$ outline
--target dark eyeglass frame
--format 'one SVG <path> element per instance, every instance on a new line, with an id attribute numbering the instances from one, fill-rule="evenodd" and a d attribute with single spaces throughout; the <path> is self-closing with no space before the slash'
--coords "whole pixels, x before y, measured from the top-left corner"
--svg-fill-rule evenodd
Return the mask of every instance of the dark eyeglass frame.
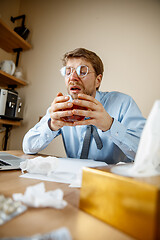
<path id="1" fill-rule="evenodd" d="M 85 65 L 80 65 L 76 68 L 70 67 L 69 66 L 65 66 L 60 69 L 60 71 L 63 77 L 68 78 L 72 75 L 74 70 L 76 71 L 77 75 L 81 78 L 86 77 L 84 76 L 88 76 L 86 75 L 90 73 L 96 73 L 93 71 L 89 71 L 89 67 Z M 81 72 L 81 67 L 86 67 L 87 71 L 85 73 Z M 70 74 L 67 75 L 66 73 L 66 69 L 70 69 L 71 70 Z"/>

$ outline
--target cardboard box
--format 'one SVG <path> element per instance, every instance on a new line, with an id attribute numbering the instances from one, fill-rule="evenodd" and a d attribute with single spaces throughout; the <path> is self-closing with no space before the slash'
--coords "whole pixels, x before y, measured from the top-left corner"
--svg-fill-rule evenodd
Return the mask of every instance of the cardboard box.
<path id="1" fill-rule="evenodd" d="M 111 173 L 109 167 L 100 168 L 94 169 L 85 167 L 83 170 L 82 188 L 80 194 L 80 208 L 86 212 L 136 238 L 142 240 L 156 240 L 160 239 L 160 176 L 147 178 L 135 178 L 125 177 Z"/>

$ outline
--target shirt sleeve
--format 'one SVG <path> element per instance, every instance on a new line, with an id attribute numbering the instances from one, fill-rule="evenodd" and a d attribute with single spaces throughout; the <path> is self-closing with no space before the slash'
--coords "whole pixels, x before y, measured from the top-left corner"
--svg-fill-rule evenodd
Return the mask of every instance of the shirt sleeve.
<path id="1" fill-rule="evenodd" d="M 130 97 L 126 95 L 121 95 L 121 100 L 119 100 L 119 104 L 115 105 L 119 108 L 115 110 L 118 114 L 114 116 L 111 115 L 114 119 L 113 123 L 110 130 L 109 131 L 110 138 L 113 142 L 113 143 L 117 145 L 121 150 L 129 159 L 134 160 L 138 147 L 139 142 L 146 120 L 142 115 L 141 112 L 138 107 L 134 100 Z"/>
<path id="2" fill-rule="evenodd" d="M 127 128 L 121 123 L 115 119 L 114 120 L 114 121 L 110 131 L 111 135 L 111 138 L 114 143 L 122 150 L 127 157 L 133 160 L 137 151 L 139 141 L 139 137 L 135 135 L 133 135 L 128 132 L 127 133 Z"/>
<path id="3" fill-rule="evenodd" d="M 23 150 L 25 154 L 35 154 L 39 152 L 48 146 L 48 145 L 54 138 L 60 134 L 60 130 L 56 131 L 52 131 L 49 127 L 48 122 L 50 119 L 49 110 L 47 110 L 47 112 L 45 116 L 32 128 L 28 131 L 24 137 L 23 142 Z"/>

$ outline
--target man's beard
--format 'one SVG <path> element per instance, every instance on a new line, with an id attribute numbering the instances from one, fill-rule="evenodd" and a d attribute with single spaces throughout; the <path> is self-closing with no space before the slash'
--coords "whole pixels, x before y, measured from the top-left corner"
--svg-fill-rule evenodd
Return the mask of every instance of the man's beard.
<path id="1" fill-rule="evenodd" d="M 84 94 L 91 96 L 93 95 L 93 91 L 88 91 L 84 88 L 81 88 L 81 89 L 80 93 Z M 79 93 L 72 93 L 68 90 L 70 89 L 67 89 L 69 95 L 71 95 L 72 99 L 77 99 L 78 97 L 78 95 Z"/>
<path id="2" fill-rule="evenodd" d="M 83 84 L 84 83 L 78 83 L 77 85 L 77 81 L 75 84 L 72 80 L 67 88 L 68 94 L 71 95 L 72 99 L 76 99 L 78 98 L 78 94 L 80 93 L 85 94 L 90 96 L 94 96 L 95 94 L 94 84 L 93 87 L 90 89 L 86 89 Z M 74 93 L 69 90 L 70 88 L 70 86 L 76 86 L 74 85 L 79 86 L 80 90 L 81 89 L 79 93 Z"/>

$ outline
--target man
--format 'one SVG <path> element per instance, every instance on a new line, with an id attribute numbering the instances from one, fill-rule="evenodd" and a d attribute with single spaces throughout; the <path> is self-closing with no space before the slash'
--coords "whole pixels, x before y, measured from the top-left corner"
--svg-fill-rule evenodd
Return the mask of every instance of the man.
<path id="1" fill-rule="evenodd" d="M 28 154 L 37 153 L 46 147 L 54 138 L 60 134 L 62 135 L 67 157 L 74 158 L 86 158 L 103 161 L 109 164 L 114 164 L 120 161 L 129 162 L 133 161 L 137 150 L 139 141 L 145 122 L 145 121 L 137 105 L 131 97 L 122 93 L 116 92 L 104 92 L 98 91 L 102 80 L 104 70 L 102 61 L 95 53 L 83 48 L 79 48 L 65 54 L 63 60 L 63 67 L 61 70 L 62 75 L 64 76 L 67 89 L 69 95 L 65 96 L 60 92 L 59 92 L 45 115 L 25 136 L 23 142 L 23 151 Z"/>

